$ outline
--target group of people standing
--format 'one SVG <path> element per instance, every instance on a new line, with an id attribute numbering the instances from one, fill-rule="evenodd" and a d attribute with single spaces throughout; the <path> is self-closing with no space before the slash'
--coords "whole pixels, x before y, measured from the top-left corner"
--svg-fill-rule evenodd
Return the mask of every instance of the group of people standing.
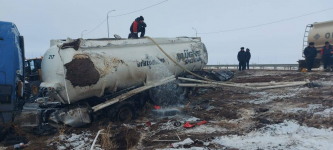
<path id="1" fill-rule="evenodd" d="M 238 53 L 237 58 L 239 62 L 239 71 L 246 70 L 244 69 L 249 69 L 249 62 L 251 58 L 251 55 L 249 47 L 248 49 L 247 47 L 246 51 L 244 51 L 244 47 L 241 47 L 241 49 Z"/>
<path id="2" fill-rule="evenodd" d="M 305 48 L 303 53 L 305 57 L 306 61 L 306 65 L 308 73 L 309 71 L 310 73 L 313 66 L 315 59 L 317 55 L 317 50 L 314 46 L 315 44 L 314 42 L 310 42 L 309 44 L 310 45 Z M 323 46 L 320 53 L 321 53 L 322 59 L 324 66 L 324 70 L 327 71 L 328 71 L 329 68 L 328 67 L 332 65 L 333 53 L 332 45 L 327 41 L 325 42 L 325 46 Z"/>

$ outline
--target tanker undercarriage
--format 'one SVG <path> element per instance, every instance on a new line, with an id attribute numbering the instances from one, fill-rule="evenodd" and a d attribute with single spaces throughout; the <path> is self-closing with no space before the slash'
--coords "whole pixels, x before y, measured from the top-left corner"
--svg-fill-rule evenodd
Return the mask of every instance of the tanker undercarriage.
<path id="1" fill-rule="evenodd" d="M 62 99 L 54 89 L 41 88 L 41 92 L 43 96 L 29 102 L 26 102 L 22 110 L 15 119 L 16 124 L 20 126 L 24 130 L 39 135 L 48 134 L 56 131 L 56 129 L 63 125 L 67 125 L 73 127 L 81 127 L 89 124 L 94 120 L 98 120 L 99 118 L 106 117 L 112 121 L 127 122 L 136 118 L 138 110 L 142 109 L 148 101 L 154 105 L 169 106 L 182 105 L 182 102 L 187 96 L 191 90 L 197 90 L 194 88 L 189 88 L 179 87 L 177 83 L 184 83 L 174 77 L 176 76 L 171 76 L 158 82 L 157 82 L 139 87 L 133 87 L 122 90 L 116 93 L 109 94 L 105 93 L 102 97 L 98 98 L 98 97 L 89 98 L 73 104 L 63 104 L 57 100 Z M 195 71 L 195 73 L 207 78 L 219 81 L 224 81 L 230 79 L 233 74 L 229 71 L 226 78 L 225 74 L 212 71 Z M 193 75 L 186 75 L 187 78 L 195 78 Z"/>

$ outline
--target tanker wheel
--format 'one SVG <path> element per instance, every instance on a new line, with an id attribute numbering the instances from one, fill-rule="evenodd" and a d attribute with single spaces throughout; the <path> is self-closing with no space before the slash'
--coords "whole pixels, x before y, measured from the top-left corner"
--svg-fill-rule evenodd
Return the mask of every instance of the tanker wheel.
<path id="1" fill-rule="evenodd" d="M 33 97 L 37 97 L 39 93 L 40 86 L 41 82 L 39 81 L 34 81 L 30 83 L 31 94 Z"/>
<path id="2" fill-rule="evenodd" d="M 119 108 L 116 116 L 116 120 L 120 122 L 128 122 L 134 119 L 135 119 L 136 112 L 134 107 L 132 105 L 128 104 L 123 104 L 125 105 L 120 106 L 120 108 Z"/>

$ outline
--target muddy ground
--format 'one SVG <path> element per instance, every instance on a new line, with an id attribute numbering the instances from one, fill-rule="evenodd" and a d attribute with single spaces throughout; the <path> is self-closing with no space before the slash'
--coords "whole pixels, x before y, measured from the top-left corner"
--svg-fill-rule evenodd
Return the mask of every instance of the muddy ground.
<path id="1" fill-rule="evenodd" d="M 102 120 L 98 120 L 88 126 L 81 128 L 60 127 L 55 135 L 42 136 L 38 136 L 27 134 L 22 131 L 21 135 L 27 137 L 29 141 L 28 146 L 24 149 L 89 149 L 93 140 L 100 129 L 104 129 L 104 134 L 98 138 L 97 147 L 105 149 L 169 149 L 174 148 L 193 149 L 294 149 L 302 143 L 302 140 L 290 143 L 277 143 L 282 148 L 266 146 L 258 141 L 251 142 L 249 147 L 245 148 L 241 146 L 219 141 L 216 139 L 225 139 L 229 137 L 244 137 L 273 126 L 292 121 L 301 127 L 307 127 L 312 129 L 325 130 L 331 136 L 330 130 L 333 126 L 332 112 L 330 111 L 333 106 L 332 100 L 333 96 L 333 73 L 327 72 L 320 72 L 302 73 L 294 71 L 275 71 L 247 70 L 242 72 L 235 72 L 235 75 L 231 82 L 242 83 L 296 81 L 301 81 L 305 79 L 309 79 L 321 85 L 313 87 L 302 86 L 290 87 L 257 91 L 247 89 L 230 87 L 216 88 L 201 88 L 191 93 L 188 99 L 181 106 L 170 108 L 162 108 L 156 112 L 155 108 L 152 104 L 147 104 L 144 110 L 140 111 L 140 116 L 135 120 L 128 123 L 115 123 L 109 122 L 107 118 Z M 186 122 L 194 124 L 204 120 L 208 123 L 190 128 L 183 127 Z M 300 148 L 318 149 L 318 147 L 306 147 L 307 145 L 303 143 Z M 193 141 L 186 144 L 184 144 L 187 138 Z M 257 148 L 250 147 L 252 145 L 257 145 Z M 180 127 L 174 124 L 180 122 Z M 0 150 L 5 148 L 0 146 Z M 6 149 L 14 149 L 10 147 Z"/>

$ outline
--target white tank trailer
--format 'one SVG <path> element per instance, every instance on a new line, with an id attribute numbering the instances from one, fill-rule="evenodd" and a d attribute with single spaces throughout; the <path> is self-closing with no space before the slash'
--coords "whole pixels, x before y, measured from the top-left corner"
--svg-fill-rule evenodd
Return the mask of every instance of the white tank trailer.
<path id="1" fill-rule="evenodd" d="M 304 59 L 304 55 L 303 52 L 310 42 L 314 42 L 315 43 L 315 47 L 317 50 L 317 56 L 313 67 L 315 68 L 319 68 L 321 63 L 321 56 L 320 52 L 322 47 L 324 46 L 326 41 L 327 41 L 331 44 L 333 44 L 333 20 L 329 21 L 323 22 L 316 22 L 312 24 L 307 25 L 305 29 L 303 40 L 303 44 L 302 55 Z M 305 60 L 299 60 L 299 69 L 306 68 L 306 65 Z"/>
<path id="2" fill-rule="evenodd" d="M 78 127 L 90 123 L 92 119 L 92 113 L 98 109 L 92 109 L 93 105 L 100 105 L 104 103 L 112 97 L 120 92 L 153 84 L 162 81 L 171 79 L 170 77 L 184 76 L 185 71 L 168 58 L 149 38 L 141 38 L 139 39 L 83 39 L 51 40 L 51 46 L 44 55 L 41 66 L 43 81 L 40 86 L 41 92 L 40 97 L 36 99 L 34 103 L 26 103 L 18 121 L 23 127 L 29 127 L 34 128 L 39 125 L 45 123 L 54 125 L 59 123 L 63 123 L 74 127 Z M 201 41 L 201 38 L 178 37 L 176 38 L 154 38 L 154 40 L 171 58 L 190 71 L 201 71 L 208 61 L 208 55 L 205 46 Z M 109 111 L 110 107 L 106 107 Z M 55 109 L 49 109 L 50 107 Z"/>

